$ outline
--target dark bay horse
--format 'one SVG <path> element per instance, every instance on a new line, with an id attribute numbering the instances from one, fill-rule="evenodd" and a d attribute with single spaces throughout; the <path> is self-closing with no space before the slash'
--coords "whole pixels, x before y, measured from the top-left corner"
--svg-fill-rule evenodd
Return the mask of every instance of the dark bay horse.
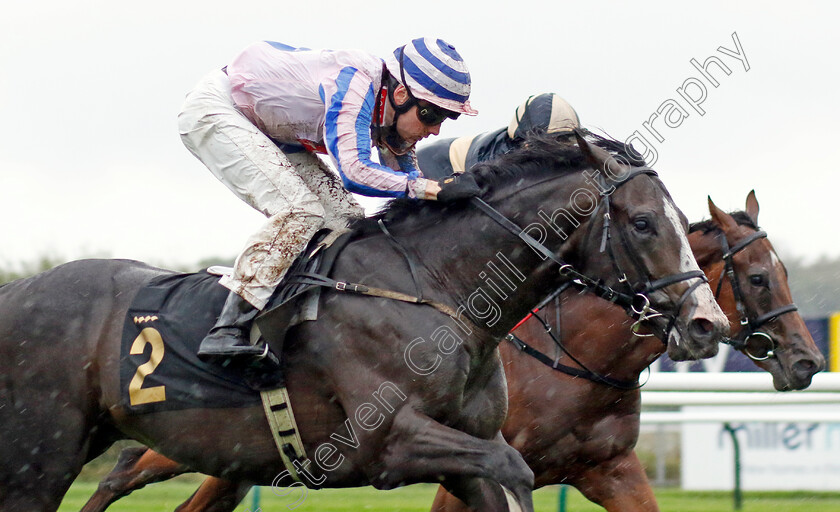
<path id="1" fill-rule="evenodd" d="M 552 370 L 508 342 L 500 346 L 509 386 L 510 410 L 502 432 L 510 444 L 520 450 L 535 473 L 536 486 L 564 483 L 576 486 L 591 500 L 611 511 L 657 511 L 656 499 L 633 449 L 638 439 L 640 396 L 637 389 L 622 389 Z M 756 363 L 773 375 L 775 387 L 780 391 L 807 388 L 813 375 L 825 364 L 800 316 L 789 308 L 792 303 L 784 267 L 770 244 L 757 227 L 759 205 L 753 192 L 747 196 L 746 211 L 727 215 L 709 201 L 711 220 L 692 225 L 689 240 L 694 254 L 718 294 L 717 299 L 730 320 L 732 333 Z M 519 338 L 560 362 L 578 369 L 585 367 L 598 375 L 635 388 L 641 371 L 663 353 L 665 347 L 658 339 L 628 337 L 629 321 L 623 311 L 592 295 L 568 291 L 539 313 L 552 326 L 565 350 L 556 345 L 536 318 L 528 321 L 514 332 Z M 125 449 L 115 469 L 102 482 L 83 512 L 101 512 L 114 500 L 148 484 L 191 470 L 145 447 Z M 209 477 L 179 511 L 225 512 L 233 510 L 249 490 L 251 485 Z M 433 510 L 463 510 L 464 504 L 441 490 Z M 726 273 L 725 252 L 729 252 L 733 275 L 738 281 L 740 299 Z M 758 345 L 747 341 L 749 333 L 768 332 L 773 345 L 762 346 L 763 336 L 757 336 Z M 738 300 L 748 315 L 748 326 L 742 326 Z M 764 316 L 766 320 L 762 326 L 755 322 Z M 583 364 L 570 360 L 570 353 Z"/>
<path id="2" fill-rule="evenodd" d="M 624 165 L 597 144 L 611 147 L 617 144 L 589 135 L 595 143 L 576 137 L 541 137 L 530 140 L 528 147 L 474 170 L 483 198 L 451 205 L 397 201 L 380 218 L 362 222 L 334 265 L 331 276 L 382 289 L 423 294 L 425 305 L 337 292 L 323 295 L 318 320 L 292 328 L 281 351 L 288 388 L 305 449 L 314 460 L 299 468 L 307 487 L 374 486 L 382 490 L 418 482 L 439 482 L 471 507 L 482 511 L 531 510 L 532 471 L 499 433 L 508 409 L 505 378 L 498 350 L 499 340 L 545 296 L 571 278 L 603 282 L 615 297 L 627 297 L 641 312 L 642 327 L 667 337 L 669 355 L 676 360 L 714 356 L 729 327 L 707 284 L 699 282 L 686 237 L 684 218 L 653 171 Z M 130 415 L 122 404 L 119 377 L 119 340 L 131 298 L 152 278 L 169 273 L 138 262 L 85 259 L 0 287 L 0 430 L 7 436 L 0 448 L 0 510 L 54 510 L 84 463 L 99 455 L 117 439 L 132 437 L 199 472 L 250 484 L 271 485 L 286 471 L 260 407 L 182 410 Z M 492 265 L 506 268 L 492 284 L 484 271 Z M 415 261 L 416 277 L 407 272 L 406 254 Z M 393 239 L 379 231 L 378 219 L 388 226 Z M 658 318 L 639 300 L 666 315 Z"/>

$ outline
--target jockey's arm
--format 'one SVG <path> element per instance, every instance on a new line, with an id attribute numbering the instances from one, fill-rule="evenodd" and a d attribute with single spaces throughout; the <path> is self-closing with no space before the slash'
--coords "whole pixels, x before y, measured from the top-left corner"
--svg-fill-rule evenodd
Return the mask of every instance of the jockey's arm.
<path id="1" fill-rule="evenodd" d="M 382 197 L 417 197 L 425 199 L 426 190 L 435 187 L 422 174 L 417 167 L 413 152 L 388 160 L 395 168 L 372 161 L 372 144 L 370 132 L 375 102 L 374 84 L 372 78 L 362 71 L 351 67 L 344 67 L 329 89 L 335 91 L 328 97 L 324 97 L 326 110 L 325 127 L 325 145 L 336 165 L 345 187 L 352 192 L 367 196 Z"/>

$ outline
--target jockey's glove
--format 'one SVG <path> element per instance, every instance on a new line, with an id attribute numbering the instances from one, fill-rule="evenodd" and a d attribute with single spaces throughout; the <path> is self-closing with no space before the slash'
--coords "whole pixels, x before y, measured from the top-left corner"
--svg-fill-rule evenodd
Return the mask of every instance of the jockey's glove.
<path id="1" fill-rule="evenodd" d="M 479 195 L 481 190 L 472 174 L 468 173 L 458 174 L 443 178 L 438 183 L 441 189 L 437 193 L 436 198 L 438 201 L 447 202 L 473 197 Z"/>

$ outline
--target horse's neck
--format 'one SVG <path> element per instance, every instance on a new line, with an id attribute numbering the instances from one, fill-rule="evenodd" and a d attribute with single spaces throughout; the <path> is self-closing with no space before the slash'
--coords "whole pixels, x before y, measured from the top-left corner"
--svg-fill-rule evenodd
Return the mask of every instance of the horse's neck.
<path id="1" fill-rule="evenodd" d="M 558 350 L 547 333 L 534 337 L 539 349 L 552 357 L 559 357 L 560 363 L 578 367 L 572 356 L 593 372 L 620 380 L 635 381 L 642 371 L 664 352 L 664 345 L 654 337 L 640 338 L 632 335 L 630 328 L 633 322 L 622 309 L 589 293 L 581 294 L 566 292 L 558 305 L 554 301 L 540 313 L 552 327 L 565 350 Z"/>
<path id="2" fill-rule="evenodd" d="M 490 218 L 480 214 L 469 225 L 456 227 L 453 234 L 441 236 L 434 246 L 436 250 L 430 251 L 430 246 L 417 239 L 407 241 L 422 260 L 426 278 L 424 285 L 432 296 L 455 307 L 462 307 L 479 327 L 486 327 L 493 336 L 499 338 L 505 335 L 543 298 L 561 283 L 555 264 L 541 259 L 536 252 L 515 235 L 506 230 Z M 546 240 L 546 247 L 556 247 L 560 241 Z M 519 225 L 528 224 L 520 220 Z"/>

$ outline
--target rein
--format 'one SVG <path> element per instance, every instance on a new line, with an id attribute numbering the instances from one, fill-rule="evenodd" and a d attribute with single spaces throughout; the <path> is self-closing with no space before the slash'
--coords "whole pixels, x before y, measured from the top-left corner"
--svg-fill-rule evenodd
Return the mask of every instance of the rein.
<path id="1" fill-rule="evenodd" d="M 623 231 L 619 229 L 623 249 L 631 259 L 638 273 L 646 282 L 641 291 L 636 292 L 630 284 L 615 255 L 610 232 L 610 194 L 639 175 L 659 176 L 654 170 L 648 167 L 635 167 L 628 176 L 614 184 L 612 190 L 600 194 L 604 199 L 599 206 L 605 208 L 601 248 L 601 252 L 607 250 L 612 264 L 617 274 L 619 282 L 626 285 L 630 293 L 624 293 L 616 290 L 578 271 L 570 264 L 563 261 L 541 243 L 478 197 L 471 198 L 472 202 L 476 207 L 543 256 L 558 264 L 560 274 L 581 283 L 585 288 L 600 297 L 623 307 L 629 316 L 637 321 L 632 326 L 633 333 L 640 337 L 652 336 L 652 334 L 639 334 L 638 330 L 642 323 L 653 318 L 666 316 L 650 307 L 649 294 L 679 282 L 695 278 L 700 279 L 685 291 L 677 303 L 676 311 L 670 318 L 663 337 L 666 344 L 680 311 L 690 295 L 698 287 L 707 282 L 705 274 L 699 270 L 681 273 L 665 277 L 651 282 L 649 273 L 645 267 L 635 256 Z M 599 174 L 603 191 L 607 188 L 603 178 Z"/>
<path id="2" fill-rule="evenodd" d="M 638 273 L 645 281 L 644 287 L 637 293 L 630 284 L 627 275 L 616 258 L 611 235 L 610 194 L 633 178 L 640 175 L 659 176 L 653 169 L 646 167 L 637 167 L 623 180 L 615 184 L 613 189 L 608 191 L 603 177 L 599 175 L 601 181 L 600 194 L 603 199 L 598 208 L 604 207 L 600 252 L 607 251 L 619 282 L 627 287 L 631 294 L 619 292 L 579 272 L 559 259 L 545 247 L 480 199 L 473 198 L 474 204 L 509 231 L 516 235 L 541 254 L 560 265 L 560 273 L 573 279 L 562 286 L 516 326 L 520 325 L 532 315 L 541 323 L 558 348 L 579 365 L 580 369 L 564 365 L 530 346 L 511 332 L 506 338 L 515 347 L 553 369 L 572 376 L 584 378 L 622 390 L 639 389 L 642 385 L 637 381 L 624 381 L 601 375 L 591 370 L 571 354 L 553 332 L 547 322 L 537 314 L 551 298 L 556 297 L 575 281 L 585 291 L 589 291 L 604 299 L 622 306 L 630 317 L 636 320 L 630 330 L 638 337 L 648 337 L 654 334 L 639 334 L 638 329 L 645 320 L 665 316 L 650 307 L 650 300 L 647 295 L 671 285 L 690 279 L 699 279 L 687 288 L 676 304 L 675 312 L 671 314 L 663 336 L 663 344 L 667 345 L 667 341 L 683 306 L 693 292 L 709 280 L 701 270 L 683 272 L 651 281 L 649 272 L 632 250 L 624 230 L 618 228 L 620 244 Z M 585 237 L 590 235 L 593 224 L 590 224 Z"/>
<path id="3" fill-rule="evenodd" d="M 530 356 L 554 370 L 571 376 L 584 378 L 593 382 L 626 391 L 642 388 L 638 380 L 633 381 L 616 379 L 596 372 L 590 369 L 570 352 L 554 332 L 546 320 L 537 314 L 552 300 L 556 300 L 557 320 L 559 325 L 559 295 L 573 285 L 580 287 L 582 292 L 589 291 L 586 287 L 574 281 L 570 281 L 563 284 L 541 303 L 527 316 L 514 327 L 504 339 L 510 342 L 520 351 Z M 553 359 L 528 344 L 512 333 L 531 317 L 537 319 L 558 348 L 577 364 L 580 369 L 559 363 L 559 358 Z"/>
<path id="4" fill-rule="evenodd" d="M 638 389 L 642 387 L 638 380 L 634 381 L 626 381 L 613 378 L 599 374 L 587 368 L 576 359 L 572 358 L 583 368 L 577 368 L 561 364 L 557 360 L 553 360 L 546 355 L 530 346 L 511 332 L 505 339 L 513 344 L 516 348 L 544 364 L 555 370 L 570 376 L 584 378 L 593 382 L 626 391 Z M 532 315 L 536 318 L 540 318 L 538 315 Z M 567 352 L 568 357 L 574 357 Z M 564 347 L 562 350 L 566 351 Z"/>
<path id="5" fill-rule="evenodd" d="M 796 312 L 799 308 L 793 303 L 777 308 L 755 318 L 750 318 L 739 282 L 736 275 L 733 260 L 733 256 L 754 242 L 767 237 L 766 231 L 757 231 L 751 235 L 730 248 L 725 235 L 722 231 L 719 236 L 723 253 L 724 268 L 721 273 L 715 295 L 716 301 L 720 295 L 725 273 L 731 286 L 742 328 L 736 337 L 727 339 L 723 342 L 730 345 L 735 349 L 743 351 L 748 357 L 756 361 L 761 361 L 776 357 L 776 343 L 770 335 L 759 329 L 767 323 L 786 313 Z M 753 337 L 762 338 L 769 342 L 770 348 L 764 356 L 752 354 L 749 350 L 748 341 Z"/>

